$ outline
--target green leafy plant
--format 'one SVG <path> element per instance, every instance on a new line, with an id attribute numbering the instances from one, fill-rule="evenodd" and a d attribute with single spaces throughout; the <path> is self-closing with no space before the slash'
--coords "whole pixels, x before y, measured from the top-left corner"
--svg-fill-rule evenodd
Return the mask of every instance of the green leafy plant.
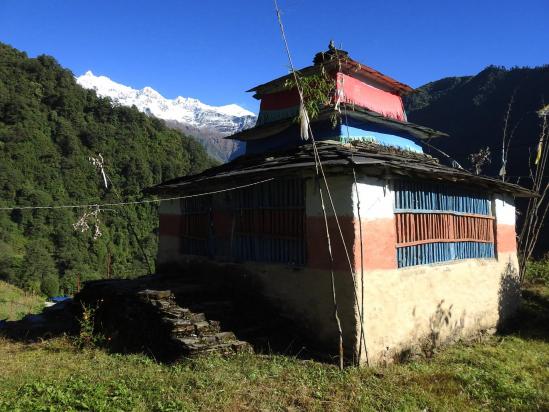
<path id="1" fill-rule="evenodd" d="M 304 105 L 308 115 L 311 120 L 317 118 L 321 110 L 330 105 L 336 91 L 336 84 L 335 79 L 330 76 L 323 68 L 320 73 L 306 76 L 298 71 L 295 72 L 303 94 Z M 290 77 L 285 83 L 284 87 L 290 89 L 296 88 L 297 86 L 295 77 Z"/>
<path id="2" fill-rule="evenodd" d="M 544 256 L 544 259 L 536 260 L 531 259 L 527 262 L 526 266 L 525 277 L 525 281 L 530 284 L 539 284 L 549 286 L 549 253 Z"/>
<path id="3" fill-rule="evenodd" d="M 101 346 L 106 342 L 105 336 L 97 332 L 95 323 L 96 321 L 96 312 L 99 306 L 93 307 L 89 305 L 82 304 L 82 313 L 79 322 L 79 331 L 74 340 L 75 345 L 80 349 L 89 348 L 93 348 Z"/>

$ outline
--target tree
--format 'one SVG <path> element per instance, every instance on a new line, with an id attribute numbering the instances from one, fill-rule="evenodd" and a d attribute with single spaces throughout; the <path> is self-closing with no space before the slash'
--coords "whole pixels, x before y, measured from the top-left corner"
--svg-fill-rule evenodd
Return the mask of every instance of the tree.
<path id="1" fill-rule="evenodd" d="M 56 296 L 59 292 L 59 278 L 54 274 L 49 274 L 44 276 L 41 282 L 41 290 L 43 294 L 49 297 Z"/>
<path id="2" fill-rule="evenodd" d="M 198 172 L 214 164 L 203 148 L 193 139 L 167 127 L 163 121 L 149 117 L 134 108 L 118 107 L 109 99 L 98 97 L 94 91 L 84 89 L 77 84 L 72 73 L 62 67 L 51 56 L 32 57 L 0 42 L 0 206 L 36 206 L 86 203 L 91 204 L 119 201 L 110 189 L 104 188 L 96 171 L 87 159 L 100 153 L 105 157 L 108 173 L 124 200 L 138 200 L 142 198 L 142 189 L 175 177 Z M 106 211 L 100 214 L 102 236 L 94 241 L 93 234 L 76 232 L 72 226 L 80 218 L 82 210 L 69 209 L 0 211 L 0 242 L 10 246 L 0 250 L 0 276 L 38 294 L 43 288 L 50 293 L 56 289 L 52 276 L 59 278 L 61 288 L 74 291 L 78 275 L 83 279 L 105 276 L 109 266 L 112 277 L 139 276 L 148 272 L 139 243 L 143 243 L 147 257 L 156 256 L 157 240 L 150 237 L 158 226 L 157 206 L 140 205 L 125 212 Z M 136 232 L 144 241 L 137 242 L 128 221 L 130 215 Z"/>
<path id="3" fill-rule="evenodd" d="M 41 289 L 42 282 L 46 277 L 57 276 L 58 271 L 52 256 L 47 249 L 47 244 L 42 240 L 37 240 L 27 243 L 25 254 L 22 262 L 19 282 L 20 286 L 37 294 Z"/>

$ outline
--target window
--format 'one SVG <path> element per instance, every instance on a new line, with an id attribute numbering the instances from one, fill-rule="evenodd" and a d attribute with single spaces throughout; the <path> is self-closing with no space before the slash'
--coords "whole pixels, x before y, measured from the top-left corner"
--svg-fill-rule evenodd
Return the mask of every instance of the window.
<path id="1" fill-rule="evenodd" d="M 395 182 L 395 215 L 397 239 L 397 257 L 398 267 L 405 267 L 460 259 L 477 258 L 493 258 L 495 254 L 494 247 L 494 219 L 491 212 L 491 203 L 488 195 L 482 193 L 464 190 L 455 186 L 414 182 L 401 180 Z"/>
<path id="2" fill-rule="evenodd" d="M 183 254 L 219 257 L 247 261 L 274 262 L 299 265 L 305 264 L 306 247 L 305 240 L 305 187 L 302 179 L 278 179 L 270 182 L 210 197 L 202 197 L 183 199 L 181 205 L 181 234 L 180 249 Z"/>
<path id="3" fill-rule="evenodd" d="M 284 263 L 301 265 L 305 263 L 305 205 L 304 182 L 300 179 L 277 180 L 236 192 L 233 203 L 235 218 L 235 234 L 233 250 L 233 257 L 241 260 Z"/>

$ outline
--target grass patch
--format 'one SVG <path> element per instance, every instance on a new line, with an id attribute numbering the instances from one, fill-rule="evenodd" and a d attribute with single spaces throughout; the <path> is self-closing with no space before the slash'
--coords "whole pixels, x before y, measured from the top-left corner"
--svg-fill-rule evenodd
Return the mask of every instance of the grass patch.
<path id="1" fill-rule="evenodd" d="M 275 355 L 267 356 L 244 354 L 231 357 L 208 356 L 171 365 L 160 364 L 145 356 L 109 354 L 99 349 L 78 350 L 68 339 L 61 338 L 30 345 L 0 339 L 0 358 L 3 364 L 0 379 L 0 410 L 66 411 L 71 410 L 109 411 L 114 410 L 158 411 L 201 410 L 325 410 L 336 411 L 359 410 L 442 410 L 549 410 L 549 346 L 547 331 L 543 334 L 537 329 L 547 316 L 546 304 L 549 300 L 549 287 L 539 286 L 527 293 L 519 328 L 504 336 L 496 336 L 483 343 L 454 346 L 438 354 L 435 358 L 382 368 L 369 369 L 349 368 L 342 372 L 332 365 Z"/>
<path id="2" fill-rule="evenodd" d="M 40 296 L 29 294 L 18 288 L 0 280 L 0 320 L 6 319 L 11 320 L 19 320 L 27 314 L 40 312 L 44 307 L 44 298 Z"/>

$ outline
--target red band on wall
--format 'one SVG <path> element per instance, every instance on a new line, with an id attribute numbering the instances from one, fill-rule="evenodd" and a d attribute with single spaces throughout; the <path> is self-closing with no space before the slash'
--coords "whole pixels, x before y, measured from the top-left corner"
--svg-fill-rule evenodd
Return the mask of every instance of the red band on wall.
<path id="1" fill-rule="evenodd" d="M 175 236 L 179 237 L 181 234 L 181 224 L 180 215 L 160 214 L 159 217 L 159 236 Z"/>
<path id="2" fill-rule="evenodd" d="M 516 234 L 514 225 L 498 224 L 496 229 L 497 233 L 497 249 L 498 253 L 505 252 L 516 252 L 517 248 Z"/>
<path id="3" fill-rule="evenodd" d="M 308 216 L 306 223 L 307 255 L 308 267 L 319 269 L 329 270 L 331 265 L 328 251 L 325 219 L 321 216 Z M 349 271 L 349 265 L 345 251 L 334 216 L 328 218 L 328 223 L 333 260 L 333 270 Z M 343 216 L 338 218 L 351 260 L 351 264 L 354 265 L 353 246 L 355 235 L 355 230 L 353 218 Z"/>
<path id="4" fill-rule="evenodd" d="M 344 102 L 363 107 L 381 114 L 387 117 L 402 121 L 406 120 L 401 97 L 397 95 L 377 88 L 369 85 L 360 80 L 342 73 L 337 73 L 337 85 L 338 91 L 342 91 Z"/>

